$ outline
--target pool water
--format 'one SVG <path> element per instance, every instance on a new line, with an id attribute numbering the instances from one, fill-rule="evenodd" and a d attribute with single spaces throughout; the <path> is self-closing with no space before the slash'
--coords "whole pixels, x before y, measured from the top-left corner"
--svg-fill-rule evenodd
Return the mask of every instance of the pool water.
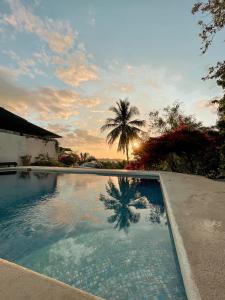
<path id="1" fill-rule="evenodd" d="M 137 299 L 155 300 L 166 299 L 186 299 L 184 288 L 173 243 L 171 238 L 159 183 L 157 180 L 123 177 L 82 174 L 67 174 L 24 172 L 16 172 L 12 174 L 0 174 L 0 257 L 11 261 L 89 292 L 95 295 L 108 299 L 132 300 Z"/>

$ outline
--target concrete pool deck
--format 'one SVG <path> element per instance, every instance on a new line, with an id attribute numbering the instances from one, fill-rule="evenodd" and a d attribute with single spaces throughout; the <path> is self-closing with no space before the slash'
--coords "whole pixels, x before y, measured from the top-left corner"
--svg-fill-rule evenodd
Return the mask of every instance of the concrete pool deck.
<path id="1" fill-rule="evenodd" d="M 188 299 L 194 300 L 198 299 L 207 300 L 225 299 L 225 186 L 225 182 L 220 182 L 212 180 L 199 176 L 190 175 L 166 172 L 158 172 L 115 170 L 111 170 L 72 168 L 40 167 L 17 167 L 15 168 L 1 168 L 0 171 L 19 170 L 28 170 L 37 171 L 87 174 L 116 175 L 148 177 L 160 180 L 161 185 L 168 216 L 170 223 L 186 291 Z M 1 259 L 0 264 L 0 291 L 1 299 L 56 299 L 100 299 L 74 288 L 44 276 L 5 261 Z M 63 286 L 64 291 L 68 289 L 68 296 L 63 296 L 62 292 L 59 288 Z M 48 298 L 43 296 L 42 291 L 50 291 L 50 297 Z M 2 298 L 2 295 L 7 295 L 7 297 Z"/>
<path id="2" fill-rule="evenodd" d="M 80 290 L 65 284 L 61 282 L 43 275 L 37 273 L 17 265 L 9 262 L 5 260 L 0 259 L 0 299 L 3 300 L 101 300 L 101 298 L 91 295 L 86 292 Z"/>

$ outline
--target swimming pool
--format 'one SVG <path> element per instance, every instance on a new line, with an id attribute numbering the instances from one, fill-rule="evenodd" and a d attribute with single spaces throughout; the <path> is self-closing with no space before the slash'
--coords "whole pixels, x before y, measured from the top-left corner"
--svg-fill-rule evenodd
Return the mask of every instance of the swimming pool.
<path id="1" fill-rule="evenodd" d="M 16 172 L 12 174 L 0 174 L 0 257 L 9 260 L 38 272 L 52 277 L 106 299 L 186 299 L 185 293 L 174 246 L 171 238 L 159 182 L 151 179 L 83 174 L 66 174 L 31 172 Z"/>

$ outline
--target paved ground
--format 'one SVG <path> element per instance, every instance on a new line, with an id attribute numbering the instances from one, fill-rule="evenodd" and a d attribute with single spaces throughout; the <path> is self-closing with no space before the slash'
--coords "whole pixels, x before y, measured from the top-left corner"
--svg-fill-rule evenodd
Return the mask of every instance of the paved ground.
<path id="1" fill-rule="evenodd" d="M 225 299 L 225 182 L 214 181 L 200 176 L 195 176 L 183 174 L 164 172 L 144 172 L 117 170 L 77 169 L 67 168 L 54 168 L 32 167 L 33 170 L 42 170 L 54 172 L 59 172 L 105 174 L 121 174 L 134 176 L 135 175 L 148 176 L 160 179 L 173 235 L 177 251 L 186 290 L 189 299 L 193 300 L 197 299 L 208 300 L 220 300 Z M 26 299 L 97 299 L 76 289 L 26 270 L 17 266 L 8 263 L 4 261 L 0 261 L 0 291 L 1 299 L 15 299 L 21 300 Z M 41 289 L 47 296 L 41 294 Z M 8 296 L 3 298 L 2 295 Z"/>
<path id="2" fill-rule="evenodd" d="M 99 298 L 91 295 L 78 289 L 74 288 L 63 283 L 39 274 L 16 265 L 4 260 L 0 259 L 0 299 L 3 300 L 102 300 Z"/>
<path id="3" fill-rule="evenodd" d="M 225 182 L 214 181 L 203 177 L 171 173 L 161 173 L 161 179 L 162 187 L 165 195 L 168 212 L 182 272 L 188 296 L 191 299 L 214 300 L 225 299 Z"/>

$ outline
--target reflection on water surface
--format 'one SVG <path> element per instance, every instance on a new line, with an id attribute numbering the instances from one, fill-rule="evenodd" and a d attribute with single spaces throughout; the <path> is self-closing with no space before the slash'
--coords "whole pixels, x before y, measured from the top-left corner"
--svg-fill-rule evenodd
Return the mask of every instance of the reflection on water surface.
<path id="1" fill-rule="evenodd" d="M 155 180 L 110 176 L 103 176 L 83 174 L 65 174 L 28 172 L 19 172 L 15 174 L 0 175 L 0 256 L 36 271 L 57 279 L 107 299 L 186 299 L 183 285 L 173 246 L 166 221 L 166 215 L 159 183 Z"/>

